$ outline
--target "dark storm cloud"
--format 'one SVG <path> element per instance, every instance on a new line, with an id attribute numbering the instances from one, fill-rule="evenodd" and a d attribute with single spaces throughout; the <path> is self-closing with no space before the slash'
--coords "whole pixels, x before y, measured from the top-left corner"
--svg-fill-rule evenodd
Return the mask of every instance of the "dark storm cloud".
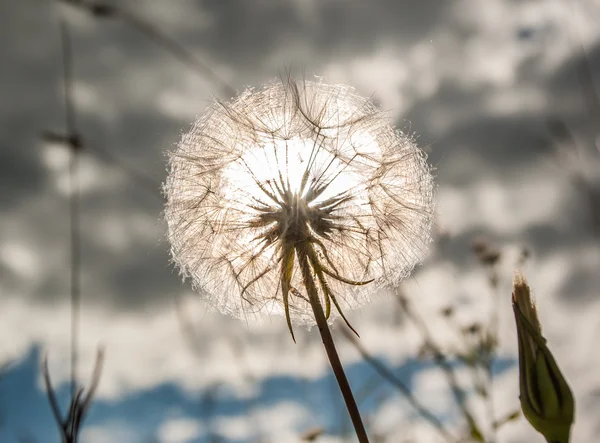
<path id="1" fill-rule="evenodd" d="M 28 137 L 24 134 L 30 127 L 21 132 L 19 126 L 7 120 L 4 130 L 0 129 L 0 193 L 2 197 L 0 201 L 0 211 L 9 211 L 31 195 L 39 191 L 47 181 L 47 172 L 40 161 L 39 154 L 35 148 L 36 134 L 32 134 Z"/>
<path id="2" fill-rule="evenodd" d="M 308 44 L 319 58 L 331 57 L 338 58 L 343 55 L 355 57 L 361 54 L 370 52 L 383 42 L 391 41 L 401 45 L 409 44 L 421 38 L 438 25 L 454 2 L 445 0 L 407 1 L 389 0 L 359 1 L 326 1 L 304 2 L 311 5 L 315 20 L 305 19 L 299 13 L 297 1 L 272 1 L 250 2 L 243 0 L 224 1 L 216 0 L 198 1 L 199 7 L 215 20 L 214 25 L 201 34 L 201 45 L 213 51 L 214 56 L 226 62 L 234 60 L 236 64 L 253 65 L 279 47 L 298 41 Z"/>
<path id="3" fill-rule="evenodd" d="M 596 97 L 600 96 L 600 43 L 588 49 L 582 50 L 577 45 L 573 45 L 574 49 L 573 56 L 568 59 L 565 63 L 550 76 L 546 83 L 550 91 L 556 94 L 560 97 L 564 94 L 568 95 L 579 92 L 583 95 L 587 95 L 593 92 L 585 88 L 589 85 L 588 80 L 591 80 L 595 90 Z M 589 78 L 583 78 L 589 75 Z"/>
<path id="4" fill-rule="evenodd" d="M 545 160 L 552 153 L 546 127 L 547 114 L 543 111 L 521 111 L 505 114 L 482 112 L 493 91 L 485 87 L 479 87 L 467 90 L 451 82 L 444 82 L 434 96 L 416 103 L 406 114 L 406 119 L 410 124 L 410 128 L 420 134 L 419 143 L 429 145 L 429 160 L 438 170 L 438 177 L 446 184 L 461 186 L 485 178 L 495 177 L 501 180 L 514 172 Z M 444 129 L 437 131 L 434 136 L 429 128 L 438 127 L 437 117 L 448 121 L 443 124 Z"/>
<path id="5" fill-rule="evenodd" d="M 145 182 L 141 184 L 131 173 L 123 172 L 121 181 L 109 183 L 97 190 L 83 192 L 80 203 L 81 211 L 83 293 L 93 302 L 108 303 L 130 307 L 145 300 L 158 300 L 182 287 L 170 268 L 166 245 L 159 243 L 162 239 L 160 227 L 152 241 L 134 241 L 131 250 L 116 255 L 99 236 L 95 226 L 108 214 L 123 214 L 122 224 L 134 233 L 136 229 L 127 215 L 143 214 L 158 225 L 162 208 L 160 185 L 165 173 L 163 150 L 170 147 L 164 139 L 177 140 L 182 122 L 166 118 L 155 108 L 130 105 L 122 89 L 112 90 L 119 75 L 127 74 L 127 68 L 150 63 L 158 50 L 137 34 L 119 25 L 105 23 L 107 31 L 119 31 L 107 37 L 105 31 L 80 32 L 80 26 L 71 26 L 75 81 L 90 84 L 97 94 L 115 100 L 117 113 L 108 125 L 94 113 L 81 108 L 77 109 L 77 128 L 84 141 L 83 160 L 91 158 L 101 170 L 122 169 L 137 171 Z M 43 145 L 39 134 L 45 130 L 61 133 L 65 130 L 58 12 L 52 2 L 25 1 L 21 2 L 1 2 L 0 13 L 6 23 L 1 31 L 8 45 L 2 45 L 0 77 L 2 96 L 0 103 L 0 188 L 2 192 L 0 207 L 3 220 L 17 220 L 22 232 L 33 233 L 35 251 L 45 269 L 35 277 L 41 281 L 36 286 L 20 280 L 10 267 L 0 263 L 0 273 L 5 288 L 22 297 L 32 297 L 51 302 L 68 294 L 69 264 L 68 200 L 55 189 L 56 174 L 48 170 L 42 159 Z M 108 48 L 112 54 L 118 40 L 128 40 L 132 43 L 113 53 L 114 63 L 108 64 L 101 54 Z M 36 209 L 39 204 L 51 206 L 53 214 Z M 7 237 L 5 230 L 3 241 L 20 242 L 18 236 Z M 96 153 L 95 148 L 109 153 L 109 159 Z M 125 51 L 130 50 L 134 57 L 129 57 Z"/>
<path id="6" fill-rule="evenodd" d="M 43 188 L 47 182 L 47 174 L 41 162 L 40 154 L 39 131 L 45 127 L 60 124 L 62 115 L 56 111 L 60 98 L 55 85 L 60 63 L 57 59 L 58 37 L 56 24 L 47 17 L 41 16 L 35 8 L 27 9 L 34 4 L 25 5 L 28 1 L 22 2 L 1 2 L 0 7 L 0 51 L 0 162 L 0 212 L 9 211 Z M 52 29 L 53 33 L 51 39 L 40 39 L 39 29 Z"/>
<path id="7" fill-rule="evenodd" d="M 596 46 L 585 54 L 575 52 L 549 77 L 541 68 L 540 60 L 536 56 L 524 59 L 517 68 L 517 84 L 540 87 L 552 102 L 552 106 L 531 110 L 524 109 L 507 114 L 481 112 L 493 91 L 489 87 L 465 88 L 447 81 L 443 82 L 434 96 L 417 103 L 405 113 L 411 129 L 422 134 L 419 140 L 421 144 L 429 144 L 429 160 L 437 169 L 437 177 L 440 188 L 449 185 L 458 189 L 492 181 L 501 185 L 522 183 L 530 171 L 541 165 L 554 166 L 554 181 L 564 184 L 564 193 L 570 197 L 558 207 L 553 218 L 524 227 L 517 233 L 496 232 L 482 220 L 480 224 L 449 238 L 444 244 L 440 244 L 433 261 L 449 262 L 465 272 L 477 262 L 471 251 L 473 240 L 481 236 L 491 239 L 498 245 L 519 244 L 533 252 L 537 259 L 553 256 L 559 251 L 570 251 L 574 255 L 589 243 L 589 237 L 595 232 L 590 217 L 589 202 L 573 182 L 569 165 L 561 163 L 558 150 L 561 141 L 552 132 L 551 121 L 558 119 L 573 136 L 585 140 L 586 132 L 599 133 L 589 126 L 592 116 L 586 103 L 590 90 L 583 87 L 579 69 L 586 65 L 594 80 L 600 79 L 600 46 Z M 564 298 L 573 297 L 578 300 L 589 292 L 594 276 L 587 270 L 583 270 L 564 284 Z M 454 116 L 454 121 L 432 135 L 428 135 L 428 127 L 436 127 L 436 117 L 441 116 Z M 590 152 L 594 146 L 579 146 L 585 152 Z"/>
<path id="8" fill-rule="evenodd" d="M 515 168 L 520 170 L 528 166 L 532 167 L 543 160 L 549 153 L 548 145 L 543 137 L 544 131 L 543 116 L 514 114 L 495 118 L 483 117 L 471 119 L 454 127 L 443 137 L 438 150 L 433 150 L 431 161 L 439 165 L 440 173 L 446 178 L 445 183 L 456 185 L 464 185 L 485 177 L 502 179 L 514 173 Z"/>

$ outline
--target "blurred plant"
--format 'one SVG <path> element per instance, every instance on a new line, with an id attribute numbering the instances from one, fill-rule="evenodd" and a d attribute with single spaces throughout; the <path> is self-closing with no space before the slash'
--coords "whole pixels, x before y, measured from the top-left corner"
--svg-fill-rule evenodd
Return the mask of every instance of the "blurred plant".
<path id="1" fill-rule="evenodd" d="M 72 38 L 66 21 L 61 17 L 60 21 L 62 62 L 63 70 L 63 93 L 66 131 L 58 131 L 46 129 L 41 131 L 40 138 L 45 142 L 51 144 L 59 144 L 69 149 L 71 156 L 70 174 L 71 188 L 71 210 L 72 224 L 76 226 L 79 211 L 78 204 L 78 196 L 76 190 L 78 186 L 78 179 L 77 174 L 79 159 L 82 152 L 92 152 L 104 161 L 118 168 L 145 189 L 158 196 L 158 182 L 152 178 L 131 168 L 109 152 L 86 142 L 77 128 L 77 114 L 73 96 L 73 57 Z M 74 277 L 78 274 L 78 265 L 77 260 L 72 265 L 71 273 Z"/>
<path id="2" fill-rule="evenodd" d="M 200 331 L 196 329 L 193 321 L 183 307 L 178 297 L 175 297 L 175 302 L 176 312 L 181 329 L 182 335 L 193 354 L 201 361 L 205 358 L 203 349 L 200 345 L 204 339 Z M 215 407 L 218 400 L 216 397 L 217 389 L 222 384 L 218 383 L 211 386 L 204 393 L 202 401 L 202 415 L 206 432 L 210 439 L 221 438 L 213 432 L 213 416 L 212 412 Z M 240 370 L 242 378 L 248 385 L 253 385 L 257 380 L 249 370 L 246 358 L 245 346 L 241 339 L 239 340 L 232 338 L 228 342 L 232 349 L 232 354 L 236 357 L 237 361 L 236 367 Z M 245 413 L 248 420 L 249 429 L 253 429 L 255 436 L 255 441 L 259 442 L 263 441 L 262 431 L 260 423 L 255 414 L 258 404 L 257 394 L 253 393 L 246 400 L 246 404 L 244 408 Z"/>
<path id="3" fill-rule="evenodd" d="M 71 264 L 70 262 L 72 315 L 71 322 L 71 387 L 72 401 L 68 416 L 62 420 L 55 395 L 52 389 L 46 366 L 44 375 L 47 385 L 48 394 L 57 422 L 63 433 L 63 438 L 75 442 L 84 415 L 91 402 L 98 379 L 94 378 L 91 389 L 87 396 L 83 397 L 83 389 L 78 386 L 77 368 L 78 354 L 78 336 L 80 301 L 80 217 L 78 163 L 82 153 L 90 152 L 125 173 L 128 177 L 156 196 L 160 198 L 158 182 L 151 176 L 133 169 L 111 153 L 85 141 L 77 128 L 77 115 L 73 97 L 73 58 L 72 39 L 66 22 L 60 13 L 61 50 L 63 70 L 64 106 L 66 125 L 66 131 L 47 130 L 41 131 L 41 140 L 47 143 L 62 145 L 69 150 L 71 157 L 69 173 L 71 191 L 69 198 Z M 140 18 L 133 12 L 116 5 L 101 2 L 73 0 L 58 0 L 57 3 L 65 3 L 90 13 L 93 17 L 119 19 L 137 29 L 182 62 L 218 86 L 226 94 L 232 95 L 235 91 L 213 72 L 207 65 L 149 22 Z M 33 437 L 23 434 L 19 438 L 34 441 Z M 102 361 L 98 360 L 96 364 L 98 377 Z"/>
<path id="4" fill-rule="evenodd" d="M 46 141 L 63 143 L 70 150 L 69 179 L 70 188 L 69 197 L 69 217 L 70 279 L 71 328 L 70 365 L 71 402 L 67 415 L 63 419 L 57 399 L 51 384 L 46 356 L 43 361 L 42 370 L 47 393 L 54 417 L 60 430 L 63 443 L 76 443 L 78 438 L 83 420 L 91 404 L 96 389 L 99 382 L 104 355 L 103 350 L 98 350 L 91 383 L 88 391 L 81 387 L 78 380 L 79 330 L 81 298 L 81 246 L 80 221 L 79 158 L 83 143 L 76 126 L 76 109 L 73 102 L 72 92 L 73 88 L 73 68 L 71 38 L 67 24 L 61 17 L 60 24 L 60 30 L 63 76 L 63 86 L 66 130 L 64 134 L 58 134 L 52 131 L 43 131 L 42 138 Z M 29 436 L 20 436 L 26 440 Z"/>
<path id="5" fill-rule="evenodd" d="M 600 183 L 598 173 L 598 165 L 600 149 L 600 97 L 597 92 L 594 77 L 594 71 L 585 47 L 582 35 L 578 34 L 572 42 L 574 51 L 577 56 L 574 66 L 581 92 L 581 97 L 587 110 L 589 121 L 586 128 L 579 127 L 576 131 L 570 129 L 566 120 L 561 117 L 556 116 L 546 119 L 547 127 L 558 154 L 561 170 L 566 172 L 573 185 L 580 194 L 587 205 L 591 229 L 597 237 L 600 236 Z M 581 135 L 582 129 L 589 134 L 584 135 L 588 142 L 582 144 L 578 141 Z M 579 6 L 574 2 L 569 2 L 571 13 L 575 13 Z"/>
<path id="6" fill-rule="evenodd" d="M 401 286 L 392 291 L 397 300 L 401 316 L 414 326 L 421 335 L 422 345 L 418 355 L 420 359 L 431 359 L 432 363 L 439 368 L 445 378 L 455 406 L 466 425 L 461 435 L 455 435 L 456 431 L 450 431 L 440 419 L 418 400 L 408 386 L 394 371 L 372 355 L 345 331 L 345 335 L 375 372 L 397 389 L 419 415 L 424 420 L 437 429 L 438 433 L 448 442 L 496 442 L 496 431 L 506 424 L 520 418 L 520 409 L 515 409 L 498 416 L 495 411 L 493 401 L 493 390 L 494 366 L 497 362 L 498 332 L 498 290 L 501 280 L 499 265 L 503 257 L 502 250 L 494 245 L 486 238 L 478 237 L 473 243 L 473 252 L 485 271 L 491 291 L 492 303 L 491 315 L 487 322 L 474 322 L 463 324 L 457 317 L 458 307 L 451 305 L 442 307 L 439 312 L 439 318 L 424 317 L 413 305 Z M 458 339 L 455 344 L 441 346 L 430 325 L 440 321 L 446 322 Z M 486 406 L 486 421 L 482 421 L 469 401 L 473 394 L 482 400 Z M 360 393 L 363 398 L 374 389 L 375 380 L 369 380 L 363 384 Z M 457 370 L 467 368 L 471 377 L 469 381 L 459 381 Z M 526 249 L 522 249 L 517 261 L 518 266 L 523 265 L 529 254 Z"/>
<path id="7" fill-rule="evenodd" d="M 304 432 L 300 437 L 302 441 L 311 442 L 317 441 L 319 437 L 323 435 L 326 431 L 321 427 L 315 427 Z"/>
<path id="8" fill-rule="evenodd" d="M 380 362 L 368 353 L 364 347 L 359 342 L 347 329 L 341 329 L 345 336 L 357 349 L 365 361 L 373 367 L 378 374 L 389 382 L 400 391 L 414 409 L 439 432 L 444 439 L 449 442 L 458 442 L 459 439 L 446 430 L 442 422 L 437 417 L 418 401 L 418 400 L 413 394 L 408 386 Z"/>
<path id="9" fill-rule="evenodd" d="M 433 180 L 423 154 L 408 137 L 393 128 L 382 113 L 348 87 L 306 81 L 300 85 L 289 78 L 285 81 L 270 84 L 260 90 L 247 90 L 229 104 L 219 102 L 211 106 L 182 139 L 169 161 L 169 174 L 164 188 L 167 199 L 165 214 L 173 258 L 184 277 L 191 277 L 193 285 L 220 311 L 238 317 L 260 312 L 284 314 L 293 339 L 293 324 L 317 324 L 330 361 L 360 441 L 368 441 L 360 415 L 338 356 L 327 322 L 338 315 L 351 327 L 344 314 L 344 309 L 352 309 L 366 302 L 373 291 L 384 285 L 396 286 L 422 258 L 430 237 Z"/>
<path id="10" fill-rule="evenodd" d="M 77 443 L 82 423 L 89 408 L 98 385 L 100 378 L 104 354 L 103 350 L 99 349 L 97 355 L 90 386 L 87 391 L 82 387 L 78 386 L 72 396 L 71 401 L 67 415 L 63 418 L 56 396 L 52 387 L 48 368 L 47 357 L 43 358 L 42 370 L 44 381 L 52 411 L 61 433 L 62 443 Z"/>
<path id="11" fill-rule="evenodd" d="M 230 97 L 235 94 L 235 90 L 227 83 L 206 63 L 193 53 L 187 50 L 175 40 L 161 31 L 153 24 L 132 11 L 116 3 L 100 1 L 72 0 L 57 0 L 77 8 L 85 12 L 98 19 L 112 19 L 119 20 L 128 25 L 136 29 L 146 37 L 168 52 L 182 63 L 190 67 L 204 78 L 217 86 L 225 96 Z"/>
<path id="12" fill-rule="evenodd" d="M 571 426 L 574 420 L 575 401 L 570 388 L 546 344 L 546 339 L 542 336 L 541 325 L 539 321 L 536 306 L 532 298 L 530 289 L 522 275 L 517 274 L 513 286 L 512 301 L 516 324 L 518 340 L 520 400 L 523 412 L 530 424 L 545 437 L 548 443 L 568 443 Z"/>
<path id="13" fill-rule="evenodd" d="M 578 144 L 576 135 L 572 132 L 564 121 L 558 118 L 554 118 L 547 121 L 547 126 L 558 153 L 558 159 L 562 170 L 566 171 L 570 180 L 575 188 L 581 195 L 587 206 L 589 213 L 589 222 L 591 229 L 596 236 L 600 236 L 600 182 L 598 182 L 598 177 L 593 176 L 598 174 L 593 170 L 593 166 L 598 163 L 598 148 L 586 149 Z M 597 136 L 600 137 L 600 132 Z"/>
<path id="14" fill-rule="evenodd" d="M 469 367 L 473 376 L 475 390 L 484 400 L 486 405 L 491 441 L 495 441 L 497 428 L 505 421 L 496 419 L 496 415 L 493 396 L 491 395 L 494 380 L 493 367 L 497 355 L 499 327 L 500 298 L 498 292 L 500 280 L 498 265 L 502 257 L 501 251 L 486 238 L 478 236 L 473 243 L 472 248 L 475 256 L 486 272 L 492 299 L 492 307 L 488 323 L 484 325 L 478 322 L 470 324 L 460 329 L 464 340 L 467 345 L 467 350 L 463 353 L 458 353 L 458 358 Z M 508 416 L 519 416 L 512 413 Z"/>
<path id="15" fill-rule="evenodd" d="M 457 440 L 461 440 L 482 442 L 486 441 L 481 427 L 477 422 L 474 415 L 466 401 L 468 396 L 467 390 L 460 385 L 457 377 L 455 367 L 452 363 L 453 360 L 457 359 L 468 366 L 473 366 L 477 363 L 474 358 L 469 359 L 466 355 L 477 356 L 476 352 L 453 350 L 446 351 L 439 345 L 431 332 L 427 323 L 411 305 L 409 300 L 402 291 L 396 290 L 395 294 L 406 315 L 415 326 L 421 334 L 423 341 L 419 355 L 421 358 L 430 357 L 435 365 L 439 367 L 446 379 L 449 388 L 451 392 L 454 403 L 460 412 L 467 425 L 466 437 Z M 443 308 L 445 312 L 444 318 L 448 321 L 452 322 L 454 318 L 455 309 Z M 462 334 L 463 328 L 458 327 L 459 332 Z M 478 383 L 477 377 L 474 383 L 476 387 Z"/>

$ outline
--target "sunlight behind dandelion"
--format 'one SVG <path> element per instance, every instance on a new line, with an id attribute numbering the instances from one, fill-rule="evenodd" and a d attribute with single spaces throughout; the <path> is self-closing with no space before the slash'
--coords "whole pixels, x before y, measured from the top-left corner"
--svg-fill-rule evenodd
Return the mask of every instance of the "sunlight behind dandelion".
<path id="1" fill-rule="evenodd" d="M 301 85 L 290 79 L 287 83 L 273 83 L 260 90 L 248 89 L 230 103 L 216 103 L 184 137 L 170 159 L 170 174 L 165 185 L 167 196 L 166 216 L 173 257 L 184 275 L 191 277 L 194 285 L 218 310 L 241 318 L 256 313 L 285 313 L 289 323 L 315 324 L 299 264 L 305 259 L 317 277 L 317 290 L 328 317 L 334 318 L 365 303 L 379 287 L 398 284 L 424 256 L 431 226 L 433 181 L 423 152 L 417 148 L 411 138 L 393 128 L 387 117 L 368 100 L 359 96 L 350 87 L 305 81 Z"/>
<path id="2" fill-rule="evenodd" d="M 243 155 L 239 160 L 223 170 L 223 190 L 225 210 L 237 211 L 247 221 L 260 215 L 257 205 L 265 207 L 273 203 L 281 205 L 277 198 L 273 201 L 272 196 L 281 198 L 284 189 L 289 189 L 293 195 L 306 199 L 311 191 L 317 187 L 325 188 L 317 197 L 307 202 L 308 207 L 313 207 L 330 199 L 350 194 L 356 211 L 359 206 L 368 210 L 368 190 L 360 170 L 352 162 L 341 159 L 335 151 L 335 147 L 325 146 L 310 139 L 293 138 L 289 140 L 280 140 L 268 141 Z M 242 243 L 254 245 L 253 252 L 259 255 L 261 248 L 261 237 L 248 230 L 246 238 Z M 364 147 L 372 149 L 372 156 L 380 155 L 376 142 L 363 136 Z M 277 258 L 272 254 L 276 250 L 270 249 L 271 254 L 266 250 L 263 257 L 267 262 Z M 278 222 L 274 221 L 264 227 L 269 230 Z M 303 177 L 306 177 L 308 185 L 303 186 Z M 273 309 L 278 309 L 274 303 Z"/>
<path id="3" fill-rule="evenodd" d="M 260 188 L 264 186 L 272 192 L 277 193 L 277 186 L 287 185 L 293 193 L 305 197 L 311 187 L 306 187 L 301 194 L 303 175 L 308 174 L 310 184 L 327 183 L 327 188 L 308 205 L 313 205 L 349 191 L 364 203 L 366 196 L 357 196 L 367 191 L 361 184 L 364 178 L 352 163 L 343 161 L 331 147 L 317 145 L 314 139 L 295 139 L 270 141 L 245 154 L 237 161 L 223 171 L 224 196 L 232 200 L 260 201 L 269 196 Z M 373 155 L 377 155 L 378 147 L 374 140 L 364 147 L 373 147 Z"/>

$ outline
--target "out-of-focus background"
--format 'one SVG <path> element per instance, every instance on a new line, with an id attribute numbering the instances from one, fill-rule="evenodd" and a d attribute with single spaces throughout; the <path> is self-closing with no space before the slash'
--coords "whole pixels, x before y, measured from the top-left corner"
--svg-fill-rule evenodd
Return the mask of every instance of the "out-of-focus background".
<path id="1" fill-rule="evenodd" d="M 59 437 L 43 385 L 40 363 L 45 354 L 61 408 L 66 411 L 70 397 L 72 271 L 79 277 L 81 302 L 78 342 L 78 379 L 88 385 L 98 344 L 107 352 L 98 391 L 82 430 L 82 442 L 297 442 L 307 430 L 323 431 L 317 442 L 354 442 L 351 426 L 316 331 L 300 331 L 294 345 L 280 316 L 246 324 L 210 311 L 180 278 L 169 261 L 160 189 L 166 173 L 166 153 L 214 97 L 222 99 L 293 72 L 299 78 L 323 77 L 326 82 L 350 84 L 390 113 L 399 128 L 417 136 L 437 175 L 435 240 L 428 258 L 401 289 L 410 309 L 392 294 L 374 294 L 372 304 L 349 316 L 366 350 L 407 386 L 418 401 L 457 436 L 467 428 L 448 383 L 447 373 L 431 357 L 431 341 L 443 351 L 486 441 L 517 442 L 543 441 L 520 417 L 492 431 L 491 423 L 519 409 L 516 340 L 510 300 L 512 275 L 522 267 L 537 297 L 545 335 L 578 400 L 573 442 L 592 442 L 600 440 L 600 299 L 600 2 L 596 0 L 123 0 L 115 3 L 37 0 L 1 0 L 0 7 L 0 368 L 0 442 L 59 442 Z M 394 443 L 447 441 L 392 384 L 380 377 L 335 326 L 334 334 L 373 441 Z M 491 381 L 460 358 L 482 330 L 498 332 Z M 65 122 L 65 66 L 69 67 L 73 111 L 70 126 Z M 77 150 L 79 199 L 71 198 L 70 160 Z M 81 144 L 63 139 L 69 129 L 81 135 Z M 71 257 L 73 238 L 80 239 L 79 256 Z"/>

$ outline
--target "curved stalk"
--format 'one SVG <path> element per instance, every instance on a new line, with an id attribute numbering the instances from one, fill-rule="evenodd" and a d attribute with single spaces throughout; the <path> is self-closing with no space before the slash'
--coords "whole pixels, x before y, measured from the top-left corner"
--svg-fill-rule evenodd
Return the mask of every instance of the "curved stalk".
<path id="1" fill-rule="evenodd" d="M 318 295 L 317 289 L 309 262 L 308 258 L 311 252 L 312 246 L 306 242 L 296 245 L 296 253 L 303 280 L 315 318 L 329 361 L 341 391 L 358 438 L 360 443 L 368 443 L 369 441 L 361 417 L 338 354 Z"/>

